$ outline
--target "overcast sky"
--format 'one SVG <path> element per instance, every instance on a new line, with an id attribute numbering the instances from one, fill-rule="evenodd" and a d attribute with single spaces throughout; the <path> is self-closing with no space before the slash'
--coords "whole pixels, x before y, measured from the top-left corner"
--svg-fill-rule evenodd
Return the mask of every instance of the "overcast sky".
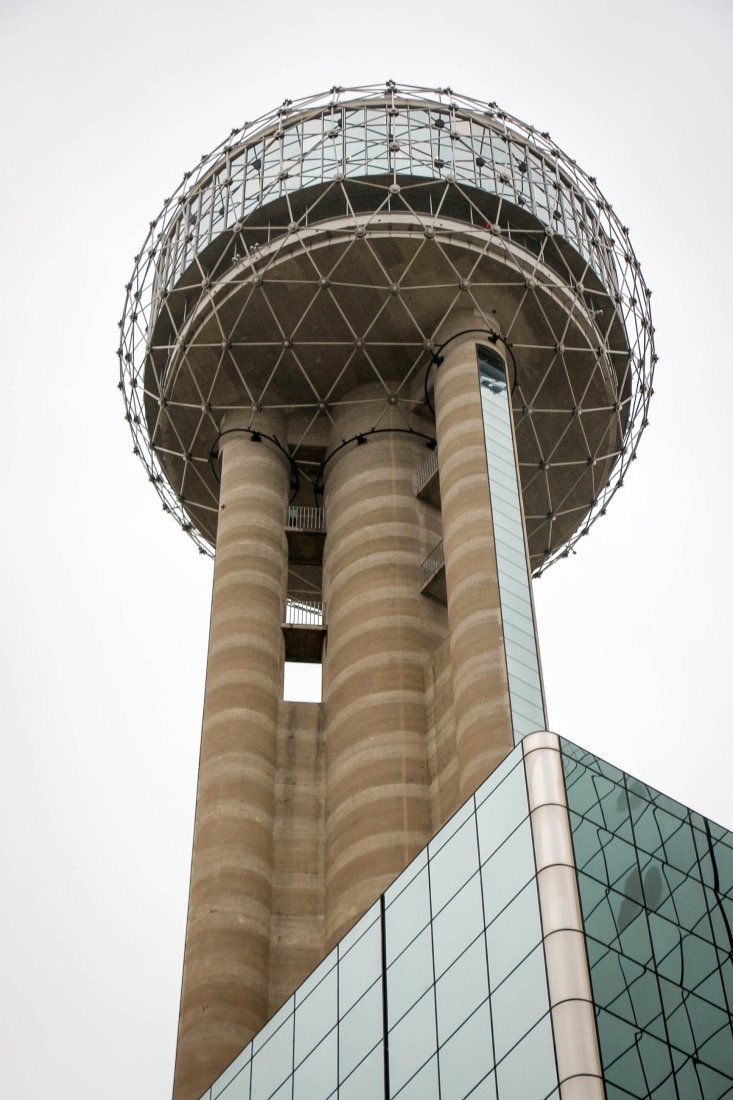
<path id="1" fill-rule="evenodd" d="M 3 168 L 2 289 L 2 605 L 0 823 L 3 904 L 0 910 L 0 1096 L 39 1100 L 159 1100 L 170 1095 L 180 981 L 212 568 L 162 509 L 132 451 L 117 382 L 116 346 L 126 284 L 148 225 L 182 175 L 234 127 L 283 101 L 332 86 L 386 80 L 445 86 L 498 104 L 550 134 L 599 184 L 630 231 L 652 298 L 659 362 L 649 427 L 625 486 L 574 557 L 555 566 L 534 586 L 551 727 L 732 828 L 731 787 L 731 409 L 731 132 L 733 13 L 729 0 L 468 3 L 269 4 L 66 0 L 0 0 L 0 55 Z"/>

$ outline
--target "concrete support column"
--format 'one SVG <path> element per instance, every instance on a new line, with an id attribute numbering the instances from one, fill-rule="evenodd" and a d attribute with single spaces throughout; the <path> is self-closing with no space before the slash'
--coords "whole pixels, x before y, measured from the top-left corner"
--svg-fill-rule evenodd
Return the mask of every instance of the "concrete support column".
<path id="1" fill-rule="evenodd" d="M 486 323 L 471 316 L 456 318 L 452 331 L 473 330 L 452 340 L 444 349 L 444 359 L 435 376 L 435 402 L 451 659 L 452 663 L 460 800 L 467 798 L 514 746 L 502 628 L 489 486 L 476 350 Z M 445 341 L 451 332 L 440 334 Z"/>
<path id="2" fill-rule="evenodd" d="M 267 439 L 256 443 L 248 433 L 236 432 L 222 436 L 222 474 L 189 906 L 173 1100 L 197 1100 L 266 1020 L 268 1006 L 276 729 L 281 690 L 284 646 L 281 628 L 287 571 L 286 516 L 289 466 L 283 454 Z M 273 434 L 273 423 L 262 418 L 258 430 Z"/>
<path id="3" fill-rule="evenodd" d="M 324 593 L 328 627 L 327 649 L 324 661 L 324 699 L 327 728 L 327 797 L 326 944 L 328 950 L 428 841 L 430 834 L 423 662 L 445 631 L 443 608 L 420 595 L 420 564 L 436 540 L 433 532 L 421 527 L 415 493 L 415 472 L 427 453 L 424 440 L 410 435 L 390 432 L 368 436 L 363 444 L 348 443 L 326 467 L 325 504 L 328 531 L 324 567 Z M 354 404 L 341 409 L 334 431 L 333 446 L 373 426 L 407 428 L 405 418 L 394 409 L 384 415 L 384 399 L 370 404 L 372 389 L 366 386 L 351 395 Z"/>

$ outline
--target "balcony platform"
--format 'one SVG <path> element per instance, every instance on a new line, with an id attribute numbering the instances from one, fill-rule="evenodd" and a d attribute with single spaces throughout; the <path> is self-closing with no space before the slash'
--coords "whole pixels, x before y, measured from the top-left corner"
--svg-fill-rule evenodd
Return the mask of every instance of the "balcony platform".
<path id="1" fill-rule="evenodd" d="M 420 592 L 447 605 L 447 595 L 443 543 L 441 539 L 421 565 L 421 583 Z"/>
<path id="2" fill-rule="evenodd" d="M 322 565 L 323 551 L 326 534 L 323 509 L 311 507 L 297 507 L 291 506 L 288 510 L 287 525 L 285 529 L 288 543 L 289 561 L 294 564 L 309 565 Z"/>

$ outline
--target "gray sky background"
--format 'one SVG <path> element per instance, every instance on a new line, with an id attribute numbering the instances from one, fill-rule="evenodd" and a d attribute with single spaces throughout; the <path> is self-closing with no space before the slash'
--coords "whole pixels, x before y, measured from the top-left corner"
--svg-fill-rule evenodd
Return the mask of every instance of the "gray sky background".
<path id="1" fill-rule="evenodd" d="M 162 510 L 132 451 L 118 391 L 115 351 L 126 283 L 149 223 L 184 172 L 234 127 L 282 102 L 327 87 L 385 80 L 444 86 L 491 101 L 549 132 L 599 183 L 630 231 L 649 286 L 660 358 L 649 427 L 625 487 L 574 557 L 553 567 L 535 588 L 551 727 L 733 828 L 731 724 L 731 363 L 731 133 L 733 10 L 728 0 L 616 0 L 435 3 L 232 3 L 0 0 L 0 64 L 2 131 L 2 435 L 0 852 L 3 901 L 0 911 L 0 1096 L 39 1100 L 159 1100 L 170 1095 L 180 981 L 212 567 Z"/>

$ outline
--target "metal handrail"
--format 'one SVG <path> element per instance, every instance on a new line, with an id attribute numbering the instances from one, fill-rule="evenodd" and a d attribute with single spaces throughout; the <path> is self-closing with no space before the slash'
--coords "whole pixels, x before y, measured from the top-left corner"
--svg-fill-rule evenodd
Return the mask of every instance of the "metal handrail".
<path id="1" fill-rule="evenodd" d="M 421 564 L 421 585 L 424 586 L 444 565 L 444 558 L 443 539 L 432 550 Z"/>
<path id="2" fill-rule="evenodd" d="M 321 532 L 325 531 L 325 525 L 324 508 L 309 506 L 288 506 L 287 526 L 307 530 Z"/>
<path id="3" fill-rule="evenodd" d="M 311 626 L 323 627 L 323 601 L 314 599 L 309 593 L 292 592 L 287 597 L 285 605 L 284 621 L 286 625 Z"/>
<path id="4" fill-rule="evenodd" d="M 429 452 L 428 456 L 418 469 L 417 474 L 417 492 L 419 493 L 438 469 L 438 456 L 437 449 L 434 449 Z"/>

